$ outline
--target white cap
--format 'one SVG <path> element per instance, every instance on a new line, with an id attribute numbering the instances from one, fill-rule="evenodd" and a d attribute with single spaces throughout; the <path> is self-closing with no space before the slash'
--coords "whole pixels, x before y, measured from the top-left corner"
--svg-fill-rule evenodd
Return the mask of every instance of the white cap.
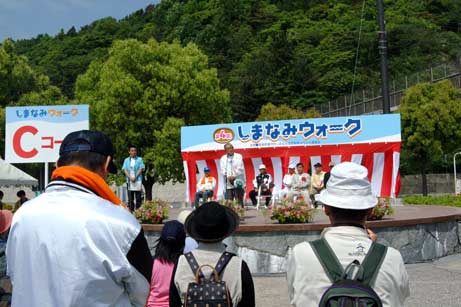
<path id="1" fill-rule="evenodd" d="M 329 206 L 343 209 L 362 210 L 372 208 L 378 203 L 376 196 L 374 196 L 371 189 L 371 185 L 368 179 L 368 170 L 363 166 L 350 162 L 344 162 L 335 166 L 331 171 L 330 178 L 329 177 L 327 188 L 320 192 L 319 201 Z"/>
<path id="2" fill-rule="evenodd" d="M 289 164 L 288 168 L 291 169 L 295 169 L 296 168 L 296 164 L 294 163 L 290 163 L 292 164 Z"/>
<path id="3" fill-rule="evenodd" d="M 259 167 L 260 171 L 262 169 L 266 169 L 266 166 L 263 164 L 262 163 Z"/>

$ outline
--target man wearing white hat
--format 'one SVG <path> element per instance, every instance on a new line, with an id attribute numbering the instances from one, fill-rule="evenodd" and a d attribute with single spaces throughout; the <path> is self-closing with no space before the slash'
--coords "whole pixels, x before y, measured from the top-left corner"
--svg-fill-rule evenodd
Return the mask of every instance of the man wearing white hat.
<path id="1" fill-rule="evenodd" d="M 321 238 L 331 250 L 338 260 L 343 270 L 356 259 L 361 265 L 365 257 L 371 248 L 373 242 L 370 238 L 365 225 L 367 217 L 377 203 L 377 198 L 372 194 L 371 187 L 367 177 L 368 172 L 365 167 L 349 162 L 345 162 L 333 167 L 327 188 L 321 192 L 319 199 L 325 206 L 325 214 L 329 217 L 332 227 L 325 228 L 321 234 Z M 332 284 L 330 278 L 313 249 L 313 243 L 304 242 L 295 246 L 288 260 L 287 277 L 291 304 L 295 306 L 318 306 L 323 294 Z M 383 306 L 394 307 L 404 306 L 404 301 L 409 295 L 409 284 L 408 277 L 401 254 L 390 246 L 386 252 L 373 281 L 369 284 L 382 301 Z"/>
<path id="2" fill-rule="evenodd" d="M 249 196 L 254 206 L 258 205 L 257 204 L 257 196 L 265 196 L 265 203 L 267 207 L 270 202 L 272 193 L 270 189 L 272 186 L 272 177 L 269 173 L 268 175 L 266 167 L 263 163 L 259 167 L 259 171 L 260 173 L 256 176 L 254 180 L 253 179 L 254 190 L 250 191 Z"/>
<path id="3" fill-rule="evenodd" d="M 291 190 L 293 183 L 293 178 L 295 175 L 295 171 L 296 165 L 293 163 L 291 163 L 288 167 L 288 173 L 284 175 L 283 180 L 283 188 L 280 192 L 280 199 L 284 199 Z"/>

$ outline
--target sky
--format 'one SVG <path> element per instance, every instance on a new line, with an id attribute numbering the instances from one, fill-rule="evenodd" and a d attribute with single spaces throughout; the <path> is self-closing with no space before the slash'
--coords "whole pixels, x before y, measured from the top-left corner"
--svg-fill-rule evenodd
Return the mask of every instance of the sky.
<path id="1" fill-rule="evenodd" d="M 51 35 L 57 34 L 62 27 L 66 33 L 73 25 L 78 30 L 83 26 L 99 19 L 110 16 L 120 19 L 135 11 L 143 8 L 152 3 L 157 3 L 161 0 L 0 0 L 0 42 L 7 38 L 18 39 L 31 38 L 41 34 L 47 33 Z"/>

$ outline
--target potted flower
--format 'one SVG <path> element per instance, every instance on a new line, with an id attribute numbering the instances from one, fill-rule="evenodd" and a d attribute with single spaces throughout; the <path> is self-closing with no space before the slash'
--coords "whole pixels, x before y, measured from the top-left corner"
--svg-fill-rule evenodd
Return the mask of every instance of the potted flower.
<path id="1" fill-rule="evenodd" d="M 312 222 L 315 210 L 310 207 L 303 199 L 299 199 L 294 202 L 290 201 L 284 201 L 281 205 L 276 207 L 271 210 L 271 220 L 277 220 L 280 224 L 293 223 L 307 223 Z"/>
<path id="2" fill-rule="evenodd" d="M 223 200 L 221 203 L 222 205 L 231 209 L 232 210 L 239 216 L 240 220 L 240 221 L 244 221 L 245 217 L 245 209 L 241 207 L 239 203 L 235 200 Z"/>
<path id="3" fill-rule="evenodd" d="M 379 198 L 378 204 L 374 207 L 371 214 L 368 218 L 368 220 L 380 220 L 386 215 L 393 215 L 394 211 L 394 208 L 390 205 L 389 200 L 388 198 Z"/>
<path id="4" fill-rule="evenodd" d="M 144 202 L 139 208 L 134 211 L 134 215 L 137 220 L 142 224 L 162 224 L 163 220 L 168 218 L 169 211 L 170 205 L 168 202 L 158 199 L 153 200 Z"/>

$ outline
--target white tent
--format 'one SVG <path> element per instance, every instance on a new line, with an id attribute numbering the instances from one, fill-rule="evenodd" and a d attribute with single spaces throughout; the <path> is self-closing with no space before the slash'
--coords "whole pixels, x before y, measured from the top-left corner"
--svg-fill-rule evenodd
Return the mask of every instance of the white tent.
<path id="1" fill-rule="evenodd" d="M 19 169 L 1 159 L 0 160 L 0 186 L 9 185 L 30 185 L 34 186 L 38 185 L 38 180 Z"/>

